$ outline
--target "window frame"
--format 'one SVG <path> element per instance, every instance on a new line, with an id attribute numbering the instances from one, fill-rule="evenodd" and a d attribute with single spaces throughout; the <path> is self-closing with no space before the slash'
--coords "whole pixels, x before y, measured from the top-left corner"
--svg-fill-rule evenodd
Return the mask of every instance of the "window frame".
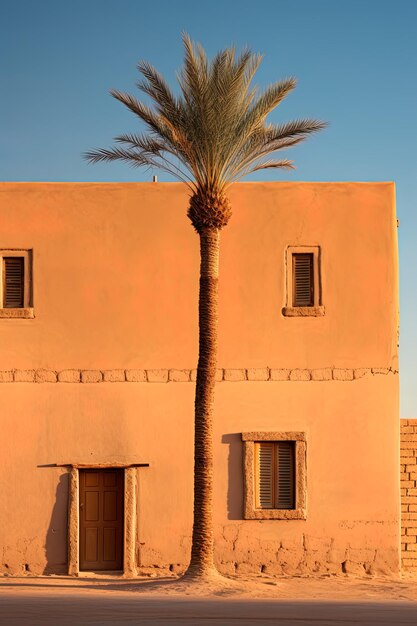
<path id="1" fill-rule="evenodd" d="M 32 298 L 32 250 L 26 249 L 0 249 L 0 265 L 1 269 L 0 286 L 0 318 L 34 318 L 34 313 Z M 23 307 L 13 308 L 3 307 L 4 277 L 4 266 L 3 259 L 6 257 L 16 257 L 23 258 L 24 272 L 23 297 Z"/>
<path id="2" fill-rule="evenodd" d="M 244 519 L 297 520 L 305 520 L 307 516 L 306 505 L 306 455 L 307 451 L 306 436 L 304 432 L 277 432 L 246 432 L 241 434 L 243 444 L 244 468 L 244 505 L 243 509 Z M 271 442 L 290 441 L 294 442 L 294 499 L 295 509 L 264 509 L 256 507 L 256 483 L 257 477 L 255 451 L 255 444 L 267 441 Z"/>
<path id="3" fill-rule="evenodd" d="M 286 300 L 285 305 L 282 310 L 282 314 L 287 317 L 316 317 L 325 315 L 325 309 L 322 304 L 321 283 L 321 253 L 320 246 L 316 245 L 314 246 L 288 246 L 286 249 L 285 263 L 286 267 Z M 293 264 L 293 256 L 297 254 L 311 254 L 313 258 L 313 305 L 305 306 L 293 306 L 294 291 Z"/>

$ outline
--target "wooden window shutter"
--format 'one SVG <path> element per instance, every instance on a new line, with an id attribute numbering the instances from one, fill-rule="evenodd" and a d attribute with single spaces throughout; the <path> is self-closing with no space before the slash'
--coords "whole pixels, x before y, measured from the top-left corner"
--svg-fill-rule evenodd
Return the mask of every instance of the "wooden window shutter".
<path id="1" fill-rule="evenodd" d="M 275 468 L 276 474 L 276 485 L 275 508 L 282 509 L 290 509 L 294 508 L 294 442 L 288 441 L 283 441 L 276 444 L 276 464 Z"/>
<path id="2" fill-rule="evenodd" d="M 296 253 L 292 255 L 293 261 L 293 307 L 306 306 L 314 306 L 314 281 L 313 270 L 314 266 L 313 261 L 313 254 L 309 253 Z"/>
<path id="3" fill-rule="evenodd" d="M 295 508 L 294 496 L 295 492 L 294 450 L 295 446 L 293 441 L 281 441 L 279 442 L 258 442 L 255 444 L 256 474 L 256 507 L 260 509 L 291 509 Z"/>
<path id="4" fill-rule="evenodd" d="M 257 496 L 257 508 L 266 509 L 270 509 L 274 508 L 274 444 L 271 442 L 260 442 L 256 444 L 256 461 L 257 469 L 256 474 L 257 490 L 256 488 Z"/>
<path id="5" fill-rule="evenodd" d="M 22 308 L 24 305 L 24 257 L 3 257 L 3 308 Z"/>

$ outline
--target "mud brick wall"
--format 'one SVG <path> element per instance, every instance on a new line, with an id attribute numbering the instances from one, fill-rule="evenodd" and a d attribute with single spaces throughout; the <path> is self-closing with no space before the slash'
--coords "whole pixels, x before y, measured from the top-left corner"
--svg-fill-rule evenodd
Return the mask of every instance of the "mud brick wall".
<path id="1" fill-rule="evenodd" d="M 401 532 L 402 566 L 403 570 L 417 571 L 417 419 L 401 419 L 401 448 L 400 457 L 401 468 L 400 479 L 401 495 L 402 525 Z"/>

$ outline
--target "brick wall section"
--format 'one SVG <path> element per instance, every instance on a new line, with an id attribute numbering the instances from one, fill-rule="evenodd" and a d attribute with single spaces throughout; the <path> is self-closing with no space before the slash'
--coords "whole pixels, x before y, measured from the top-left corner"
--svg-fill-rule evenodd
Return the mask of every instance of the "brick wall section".
<path id="1" fill-rule="evenodd" d="M 417 571 L 417 419 L 401 419 L 401 426 L 400 478 L 401 496 L 402 524 L 401 533 L 401 544 L 402 570 Z"/>

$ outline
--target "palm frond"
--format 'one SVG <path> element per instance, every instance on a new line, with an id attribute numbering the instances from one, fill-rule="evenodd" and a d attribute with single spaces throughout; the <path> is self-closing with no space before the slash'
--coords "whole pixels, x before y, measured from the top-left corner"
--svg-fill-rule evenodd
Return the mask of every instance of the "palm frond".
<path id="1" fill-rule="evenodd" d="M 125 150 L 117 147 L 109 149 L 100 149 L 88 151 L 84 153 L 84 157 L 91 163 L 107 162 L 121 160 L 129 163 L 129 164 L 137 167 L 143 165 L 147 166 L 150 165 L 150 161 L 140 154 L 131 150 Z"/>
<path id="2" fill-rule="evenodd" d="M 114 139 L 115 142 L 128 145 L 131 148 L 137 149 L 149 154 L 158 155 L 168 148 L 166 142 L 156 139 L 154 139 L 146 135 L 130 134 L 123 134 L 125 135 L 116 136 Z"/>
<path id="3" fill-rule="evenodd" d="M 137 66 L 142 78 L 138 84 L 139 89 L 151 98 L 151 105 L 146 105 L 132 95 L 113 89 L 110 93 L 133 113 L 144 125 L 146 132 L 122 134 L 115 138 L 117 146 L 109 150 L 94 150 L 86 153 L 85 158 L 91 162 L 122 160 L 137 166 L 157 167 L 185 181 L 192 189 L 224 191 L 228 185 L 250 173 L 265 169 L 292 168 L 292 161 L 274 159 L 274 153 L 295 146 L 312 134 L 325 128 L 326 123 L 312 119 L 299 119 L 279 124 L 267 124 L 267 117 L 296 87 L 296 79 L 291 77 L 274 83 L 260 93 L 252 83 L 263 57 L 246 49 L 238 55 L 233 47 L 220 50 L 210 62 L 203 48 L 193 43 L 187 34 L 183 34 L 184 62 L 178 75 L 179 95 L 175 95 L 161 74 L 149 62 L 141 61 Z"/>
<path id="4" fill-rule="evenodd" d="M 258 163 L 255 167 L 250 168 L 247 172 L 247 174 L 255 172 L 264 169 L 268 169 L 272 168 L 276 169 L 280 168 L 289 169 L 295 169 L 294 165 L 292 160 L 283 159 L 278 161 L 270 160 Z"/>
<path id="5" fill-rule="evenodd" d="M 160 73 L 150 64 L 144 61 L 143 61 L 138 64 L 138 69 L 146 80 L 137 83 L 138 88 L 145 93 L 146 93 L 154 100 L 157 109 L 159 113 L 170 114 L 170 117 L 178 118 L 180 115 L 180 110 L 178 102 L 168 85 Z"/>
<path id="6" fill-rule="evenodd" d="M 261 94 L 248 112 L 247 115 L 243 121 L 243 129 L 247 128 L 250 132 L 251 129 L 264 123 L 265 119 L 269 113 L 281 103 L 296 86 L 296 79 L 292 77 L 275 83 L 271 85 Z"/>

